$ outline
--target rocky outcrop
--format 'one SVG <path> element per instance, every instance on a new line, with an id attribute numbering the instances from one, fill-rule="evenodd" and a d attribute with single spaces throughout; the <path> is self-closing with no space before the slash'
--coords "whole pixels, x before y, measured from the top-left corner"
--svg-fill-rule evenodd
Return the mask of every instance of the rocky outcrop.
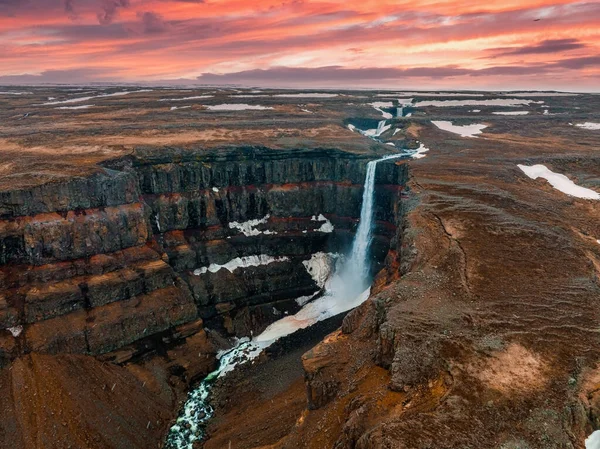
<path id="1" fill-rule="evenodd" d="M 108 162 L 100 172 L 85 178 L 74 178 L 22 190 L 0 192 L 0 330 L 0 363 L 25 353 L 115 354 L 107 358 L 123 362 L 161 344 L 172 345 L 189 340 L 206 326 L 230 335 L 244 336 L 259 331 L 284 313 L 293 313 L 300 307 L 294 298 L 312 294 L 320 288 L 302 263 L 318 252 L 340 252 L 349 245 L 360 209 L 366 157 L 333 150 L 274 151 L 258 148 L 214 152 L 138 149 L 136 155 Z M 377 227 L 373 250 L 376 270 L 382 266 L 396 232 L 400 208 L 398 199 L 406 178 L 406 167 L 390 161 L 377 166 Z M 271 263 L 219 268 L 231 261 L 263 254 L 274 259 Z M 176 330 L 188 323 L 204 323 L 185 335 Z"/>

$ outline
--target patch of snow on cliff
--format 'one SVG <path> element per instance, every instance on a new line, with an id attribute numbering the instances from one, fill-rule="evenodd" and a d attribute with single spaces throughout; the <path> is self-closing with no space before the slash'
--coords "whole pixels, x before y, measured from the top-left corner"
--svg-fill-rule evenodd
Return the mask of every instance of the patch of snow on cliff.
<path id="1" fill-rule="evenodd" d="M 336 295 L 335 292 L 329 292 L 312 302 L 304 306 L 299 312 L 292 316 L 285 317 L 275 322 L 266 328 L 264 332 L 254 338 L 254 342 L 264 347 L 268 346 L 273 342 L 282 337 L 290 334 L 300 329 L 306 328 L 318 322 L 339 314 L 350 310 L 358 306 L 368 299 L 370 292 L 370 288 L 355 298 L 349 298 L 344 295 Z"/>
<path id="2" fill-rule="evenodd" d="M 300 297 L 295 299 L 296 303 L 300 306 L 304 306 L 306 304 L 318 294 L 319 293 L 318 291 L 314 293 L 315 294 Z"/>
<path id="3" fill-rule="evenodd" d="M 214 105 L 206 106 L 207 109 L 213 111 L 233 111 L 254 110 L 271 110 L 274 108 L 272 107 L 257 105 L 252 105 L 240 103 L 241 104 L 226 104 Z"/>
<path id="4" fill-rule="evenodd" d="M 554 188 L 568 195 L 580 198 L 587 199 L 600 200 L 600 193 L 590 189 L 582 187 L 577 185 L 565 175 L 554 173 L 545 166 L 540 164 L 529 166 L 518 164 L 518 167 L 530 178 L 535 180 L 539 177 L 547 180 L 552 186 Z"/>
<path id="5" fill-rule="evenodd" d="M 412 150 L 413 152 L 410 156 L 414 159 L 420 159 L 426 157 L 425 153 L 429 151 L 430 150 L 426 147 L 425 147 L 423 143 L 420 143 L 420 145 L 418 149 L 414 150 Z"/>
<path id="6" fill-rule="evenodd" d="M 65 110 L 81 110 L 90 108 L 96 106 L 94 105 L 83 105 L 79 106 L 74 106 L 68 107 L 69 106 L 58 107 L 54 109 Z"/>
<path id="7" fill-rule="evenodd" d="M 254 236 L 262 234 L 264 232 L 259 230 L 255 229 L 258 225 L 267 223 L 270 216 L 269 214 L 261 219 L 255 219 L 240 223 L 238 222 L 231 222 L 228 224 L 230 229 L 237 229 L 241 232 L 246 236 Z"/>
<path id="8" fill-rule="evenodd" d="M 469 112 L 475 113 L 478 113 L 482 111 L 479 109 L 474 109 Z"/>
<path id="9" fill-rule="evenodd" d="M 319 232 L 330 233 L 334 231 L 334 227 L 332 223 L 324 216 L 320 213 L 318 217 L 317 217 L 313 215 L 311 219 L 311 221 L 325 222 L 323 224 L 320 228 L 313 230 Z"/>
<path id="10" fill-rule="evenodd" d="M 529 111 L 494 111 L 496 112 L 492 112 L 492 114 L 499 115 L 513 116 L 522 115 L 528 115 L 529 113 Z"/>
<path id="11" fill-rule="evenodd" d="M 335 261 L 339 258 L 339 254 L 331 253 L 318 252 L 318 253 L 313 254 L 309 260 L 303 261 L 303 264 L 309 274 L 320 288 L 324 288 L 327 281 L 335 269 Z"/>
<path id="12" fill-rule="evenodd" d="M 545 103 L 542 101 L 537 101 L 521 99 L 490 99 L 488 100 L 434 100 L 420 101 L 414 104 L 415 107 L 424 107 L 428 106 L 441 107 L 477 106 L 490 106 L 513 107 L 527 105 L 534 103 L 539 104 Z"/>
<path id="13" fill-rule="evenodd" d="M 212 187 L 212 191 L 216 193 L 220 192 L 218 191 L 220 190 L 216 187 Z"/>
<path id="14" fill-rule="evenodd" d="M 276 262 L 282 262 L 289 261 L 289 258 L 285 256 L 277 257 L 262 254 L 260 255 L 255 255 L 243 257 L 239 257 L 231 260 L 225 264 L 221 265 L 212 263 L 209 267 L 204 267 L 194 270 L 194 275 L 200 275 L 208 272 L 215 273 L 222 269 L 226 269 L 233 273 L 236 269 L 266 265 Z"/>
<path id="15" fill-rule="evenodd" d="M 369 104 L 375 109 L 382 114 L 385 119 L 392 119 L 393 115 L 390 113 L 383 111 L 382 108 L 390 108 L 394 107 L 393 102 L 375 102 Z"/>
<path id="16" fill-rule="evenodd" d="M 585 449 L 600 449 L 600 430 L 595 430 L 585 441 Z"/>
<path id="17" fill-rule="evenodd" d="M 481 134 L 483 129 L 488 126 L 483 124 L 459 125 L 454 125 L 449 121 L 432 121 L 433 124 L 440 129 L 459 135 L 463 137 L 476 137 L 476 134 Z"/>
<path id="18" fill-rule="evenodd" d="M 170 107 L 170 109 L 171 111 L 181 109 L 185 109 L 193 107 L 190 105 L 186 106 L 174 106 Z"/>
<path id="19" fill-rule="evenodd" d="M 23 330 L 23 326 L 21 325 L 17 325 L 19 326 L 10 327 L 6 329 L 11 333 L 14 338 L 16 338 L 21 334 Z"/>
<path id="20" fill-rule="evenodd" d="M 581 124 L 576 124 L 575 126 L 585 129 L 592 130 L 600 130 L 600 123 L 586 122 Z"/>

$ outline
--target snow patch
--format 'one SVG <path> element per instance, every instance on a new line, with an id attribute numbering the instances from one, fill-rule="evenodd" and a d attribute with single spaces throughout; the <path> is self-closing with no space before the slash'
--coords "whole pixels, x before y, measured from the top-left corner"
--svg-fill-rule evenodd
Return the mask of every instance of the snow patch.
<path id="1" fill-rule="evenodd" d="M 23 95 L 27 95 L 34 94 L 31 92 L 23 92 L 5 91 L 0 91 L 0 95 L 14 95 L 18 96 Z"/>
<path id="2" fill-rule="evenodd" d="M 513 116 L 522 115 L 528 115 L 529 113 L 529 111 L 495 111 L 497 112 L 492 112 L 492 114 L 499 115 Z"/>
<path id="3" fill-rule="evenodd" d="M 459 125 L 454 125 L 449 121 L 432 121 L 433 124 L 440 129 L 459 135 L 463 137 L 476 137 L 476 134 L 481 134 L 483 129 L 487 127 L 487 125 L 481 124 Z"/>
<path id="4" fill-rule="evenodd" d="M 328 220 L 320 227 L 314 231 L 326 233 L 331 233 L 334 231 L 334 227 L 332 223 Z"/>
<path id="5" fill-rule="evenodd" d="M 230 229 L 236 229 L 243 233 L 246 236 L 255 236 L 261 234 L 265 232 L 255 229 L 255 228 L 261 224 L 266 224 L 271 215 L 267 215 L 261 219 L 255 219 L 240 223 L 238 222 L 231 222 L 228 224 Z"/>
<path id="6" fill-rule="evenodd" d="M 204 99 L 213 98 L 213 95 L 201 95 L 199 96 L 194 96 L 179 98 L 164 99 L 160 99 L 158 100 L 159 102 L 170 101 L 176 102 L 180 101 L 184 101 L 200 99 Z"/>
<path id="7" fill-rule="evenodd" d="M 529 166 L 518 164 L 518 167 L 529 177 L 534 180 L 540 177 L 547 180 L 552 186 L 554 188 L 568 195 L 580 198 L 587 199 L 600 200 L 600 193 L 590 189 L 582 187 L 577 185 L 565 175 L 554 173 L 545 166 L 540 164 Z"/>
<path id="8" fill-rule="evenodd" d="M 390 113 L 383 111 L 382 108 L 392 108 L 394 107 L 393 102 L 375 102 L 369 104 L 375 109 L 382 114 L 385 119 L 392 119 L 393 115 Z"/>
<path id="9" fill-rule="evenodd" d="M 143 90 L 129 91 L 117 92 L 109 94 L 104 94 L 93 96 L 82 97 L 65 100 L 57 101 L 43 103 L 40 105 L 53 105 L 62 104 L 75 103 L 87 101 L 91 99 L 98 98 L 103 98 L 121 96 L 137 93 L 147 92 L 151 92 L 153 89 L 141 89 Z"/>
<path id="10" fill-rule="evenodd" d="M 174 106 L 170 107 L 170 109 L 171 111 L 181 109 L 185 109 L 193 107 L 190 105 L 186 106 Z"/>
<path id="11" fill-rule="evenodd" d="M 279 94 L 273 95 L 273 97 L 292 98 L 332 98 L 340 96 L 338 95 L 340 94 L 326 93 L 299 93 L 295 94 Z"/>
<path id="12" fill-rule="evenodd" d="M 79 110 L 86 109 L 96 106 L 94 105 L 83 105 L 79 106 L 74 106 L 68 107 L 69 106 L 58 107 L 54 109 L 65 110 Z"/>
<path id="13" fill-rule="evenodd" d="M 576 124 L 575 126 L 585 129 L 592 130 L 600 130 L 600 123 L 588 122 L 587 122 L 580 124 Z"/>
<path id="14" fill-rule="evenodd" d="M 324 288 L 327 281 L 335 269 L 335 262 L 340 256 L 340 254 L 319 252 L 312 255 L 310 259 L 302 262 L 308 273 L 319 287 L 320 289 Z"/>
<path id="15" fill-rule="evenodd" d="M 232 273 L 236 270 L 240 268 L 254 267 L 258 266 L 267 265 L 276 262 L 284 262 L 289 261 L 289 258 L 285 256 L 277 257 L 262 254 L 260 255 L 255 255 L 243 257 L 239 257 L 231 260 L 225 264 L 221 265 L 214 263 L 207 267 L 202 267 L 198 269 L 194 270 L 193 274 L 197 276 L 208 272 L 215 273 L 222 269 L 226 269 Z"/>
<path id="16" fill-rule="evenodd" d="M 212 191 L 216 193 L 220 192 L 218 191 L 220 190 L 216 187 L 212 187 Z"/>
<path id="17" fill-rule="evenodd" d="M 388 94 L 377 94 L 378 97 L 387 97 L 399 95 L 404 96 L 411 96 L 434 97 L 482 97 L 485 95 L 483 94 L 461 93 L 459 92 L 399 92 L 393 93 Z"/>
<path id="18" fill-rule="evenodd" d="M 428 148 L 424 146 L 425 145 L 421 143 L 418 149 L 414 150 L 410 150 L 412 151 L 411 157 L 414 159 L 420 159 L 426 157 L 425 152 L 426 154 L 429 150 Z"/>
<path id="19" fill-rule="evenodd" d="M 441 107 L 475 106 L 494 106 L 511 107 L 527 105 L 534 103 L 535 104 L 541 104 L 545 102 L 541 101 L 537 101 L 521 99 L 490 99 L 488 100 L 434 100 L 420 101 L 414 104 L 415 107 L 424 107 L 428 106 Z"/>
<path id="20" fill-rule="evenodd" d="M 522 97 L 539 97 L 543 96 L 548 97 L 564 97 L 575 96 L 580 95 L 575 93 L 553 92 L 517 92 L 515 93 L 505 93 L 502 95 L 506 95 Z"/>
<path id="21" fill-rule="evenodd" d="M 23 326 L 22 325 L 18 325 L 16 326 L 7 328 L 7 330 L 11 333 L 14 338 L 16 338 L 21 334 L 23 330 Z"/>
<path id="22" fill-rule="evenodd" d="M 595 430 L 585 441 L 585 449 L 600 449 L 600 430 Z"/>
<path id="23" fill-rule="evenodd" d="M 320 228 L 313 230 L 319 232 L 330 233 L 334 231 L 334 227 L 332 223 L 324 216 L 320 213 L 318 217 L 314 215 L 312 216 L 311 221 L 325 222 L 323 224 Z"/>
<path id="24" fill-rule="evenodd" d="M 358 306 L 368 299 L 370 292 L 370 287 L 355 298 L 350 299 L 344 295 L 337 296 L 335 292 L 327 293 L 314 301 L 304 306 L 299 312 L 292 316 L 285 317 L 268 326 L 263 333 L 254 338 L 254 342 L 261 346 L 265 347 L 282 337 L 290 334 L 298 330 L 306 328 L 318 322 L 352 309 Z"/>
<path id="25" fill-rule="evenodd" d="M 206 106 L 207 109 L 213 111 L 233 111 L 254 110 L 271 110 L 274 108 L 272 107 L 263 106 L 259 105 L 239 104 L 222 104 L 218 105 L 214 105 Z"/>

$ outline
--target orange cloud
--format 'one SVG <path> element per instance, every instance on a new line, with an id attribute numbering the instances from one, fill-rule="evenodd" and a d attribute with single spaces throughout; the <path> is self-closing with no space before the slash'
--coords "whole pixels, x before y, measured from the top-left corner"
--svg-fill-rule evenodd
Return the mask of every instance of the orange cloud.
<path id="1" fill-rule="evenodd" d="M 66 77 L 65 82 L 118 81 L 149 82 L 175 78 L 199 79 L 240 79 L 252 72 L 256 83 L 262 83 L 256 76 L 261 71 L 282 74 L 282 67 L 300 70 L 309 82 L 311 74 L 322 83 L 323 68 L 333 66 L 355 72 L 333 71 L 340 76 L 353 73 L 355 78 L 340 80 L 349 85 L 380 85 L 375 78 L 361 79 L 361 68 L 388 69 L 398 77 L 380 81 L 388 84 L 421 83 L 439 86 L 471 87 L 474 76 L 481 85 L 497 87 L 518 87 L 539 70 L 537 81 L 546 83 L 539 88 L 597 88 L 600 65 L 592 57 L 600 53 L 599 3 L 556 0 L 451 1 L 447 0 L 359 0 L 265 0 L 252 2 L 236 0 L 76 0 L 23 2 L 18 0 L 5 0 L 0 5 L 0 82 L 15 82 L 24 74 L 23 80 Z M 417 76 L 410 68 L 430 69 L 429 76 Z"/>

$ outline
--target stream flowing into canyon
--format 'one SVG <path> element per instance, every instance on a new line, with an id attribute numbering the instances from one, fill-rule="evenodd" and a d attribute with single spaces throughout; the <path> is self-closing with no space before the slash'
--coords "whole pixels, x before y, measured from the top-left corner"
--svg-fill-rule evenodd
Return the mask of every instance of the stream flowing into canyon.
<path id="1" fill-rule="evenodd" d="M 292 316 L 287 316 L 271 324 L 259 335 L 251 339 L 247 338 L 239 339 L 232 349 L 222 352 L 218 355 L 219 367 L 211 373 L 194 389 L 190 393 L 176 422 L 169 431 L 164 449 L 193 449 L 194 442 L 201 440 L 205 434 L 205 428 L 214 411 L 209 401 L 212 388 L 216 380 L 241 365 L 258 357 L 262 351 L 279 339 L 326 319 L 348 311 L 356 307 L 368 299 L 370 291 L 370 268 L 369 253 L 374 223 L 374 194 L 376 167 L 380 161 L 407 156 L 403 153 L 390 155 L 367 163 L 359 225 L 353 241 L 349 255 L 341 260 L 341 267 L 333 272 L 321 296 L 306 304 L 299 312 Z M 329 260 L 336 259 L 330 256 Z"/>

